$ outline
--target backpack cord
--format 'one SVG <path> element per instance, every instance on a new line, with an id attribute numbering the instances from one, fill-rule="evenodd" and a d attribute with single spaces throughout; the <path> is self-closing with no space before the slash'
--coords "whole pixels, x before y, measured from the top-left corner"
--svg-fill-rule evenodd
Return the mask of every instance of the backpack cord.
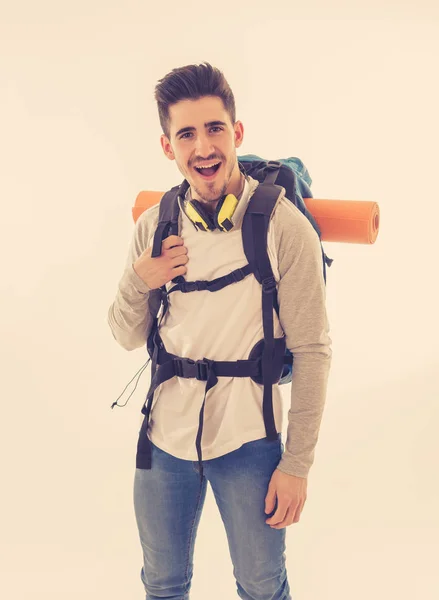
<path id="1" fill-rule="evenodd" d="M 132 379 L 127 385 L 117 400 L 110 406 L 112 410 L 114 406 L 125 407 L 127 403 L 137 387 L 137 384 L 141 376 L 141 375 L 148 365 L 151 359 L 149 358 L 145 365 L 141 367 L 141 368 L 138 372 L 142 371 L 137 381 L 134 389 L 131 394 L 128 398 L 125 404 L 121 405 L 118 405 L 117 403 L 119 399 L 123 394 L 127 388 L 128 386 L 133 380 L 136 376 L 137 372 Z"/>

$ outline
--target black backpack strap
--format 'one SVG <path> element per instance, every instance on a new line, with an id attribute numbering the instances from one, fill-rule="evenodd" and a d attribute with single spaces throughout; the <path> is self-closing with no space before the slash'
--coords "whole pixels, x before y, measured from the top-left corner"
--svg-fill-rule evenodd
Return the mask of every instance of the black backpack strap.
<path id="1" fill-rule="evenodd" d="M 159 257 L 161 254 L 163 240 L 172 235 L 178 235 L 178 222 L 180 209 L 178 200 L 183 184 L 172 188 L 163 195 L 159 204 L 159 213 L 158 224 L 154 236 L 151 257 Z M 152 361 L 151 366 L 151 379 L 154 375 L 157 368 L 157 361 L 160 344 L 158 339 L 159 323 L 156 315 L 153 320 L 153 324 L 147 342 L 147 349 Z M 162 318 L 166 311 L 167 305 L 167 293 L 165 285 L 160 288 L 161 292 L 161 300 L 165 306 L 162 314 Z M 173 281 L 177 283 L 181 280 L 177 277 Z"/>
<path id="2" fill-rule="evenodd" d="M 322 252 L 323 270 L 324 280 L 326 285 L 326 266 L 331 267 L 333 260 L 326 255 L 321 240 L 321 231 L 315 219 L 306 206 L 302 197 L 313 198 L 312 192 L 307 184 L 290 166 L 284 165 L 281 161 L 247 160 L 245 158 L 240 160 L 240 167 L 248 174 L 259 181 L 263 181 L 279 185 L 285 188 L 288 198 L 306 217 L 312 225 L 319 237 Z M 303 162 L 301 167 L 305 168 Z"/>
<path id="3" fill-rule="evenodd" d="M 249 202 L 242 224 L 242 233 L 244 252 L 256 278 L 262 286 L 262 304 L 264 339 L 264 347 L 262 355 L 262 372 L 264 389 L 263 400 L 263 409 L 264 421 L 268 440 L 274 441 L 278 437 L 274 418 L 272 398 L 273 360 L 275 346 L 274 339 L 273 306 L 278 314 L 277 288 L 271 267 L 267 250 L 268 229 L 271 216 L 282 189 L 280 186 L 265 182 L 259 184 Z"/>
<path id="4" fill-rule="evenodd" d="M 178 235 L 178 230 L 179 206 L 178 199 L 180 186 L 174 186 L 173 188 L 164 194 L 159 203 L 159 212 L 158 225 L 154 237 L 152 252 L 150 257 L 157 257 L 161 255 L 162 242 L 170 235 Z"/>

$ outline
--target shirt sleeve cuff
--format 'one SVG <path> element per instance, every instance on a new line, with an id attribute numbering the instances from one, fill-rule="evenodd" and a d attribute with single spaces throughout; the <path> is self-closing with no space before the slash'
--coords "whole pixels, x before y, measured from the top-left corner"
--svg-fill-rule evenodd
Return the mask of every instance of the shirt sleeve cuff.
<path id="1" fill-rule="evenodd" d="M 126 268 L 124 273 L 122 279 L 121 283 L 123 287 L 127 286 L 135 289 L 138 293 L 143 294 L 148 294 L 151 290 L 147 284 L 141 279 L 135 271 L 132 264 Z"/>

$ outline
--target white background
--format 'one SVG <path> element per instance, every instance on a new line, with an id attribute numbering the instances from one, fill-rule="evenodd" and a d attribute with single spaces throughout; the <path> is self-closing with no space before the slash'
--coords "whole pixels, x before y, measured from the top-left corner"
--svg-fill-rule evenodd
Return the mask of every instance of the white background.
<path id="1" fill-rule="evenodd" d="M 323 243 L 334 263 L 328 271 L 327 300 L 334 352 L 327 401 L 301 521 L 287 528 L 287 572 L 294 600 L 437 599 L 439 592 L 438 570 L 438 333 L 438 108 L 439 9 L 429 2 L 338 3 L 246 2 L 160 2 L 154 7 L 139 1 L 27 2 L 1 2 L 0 22 L 1 378 L 3 392 L 1 424 L 0 596 L 8 600 L 122 600 L 145 598 L 140 576 L 142 555 L 134 517 L 132 490 L 140 409 L 149 386 L 149 367 L 125 409 L 109 408 L 147 359 L 146 347 L 128 353 L 113 340 L 106 318 L 124 268 L 134 224 L 131 210 L 139 190 L 166 190 L 182 180 L 175 163 L 165 158 L 159 140 L 161 133 L 153 93 L 156 82 L 175 67 L 207 60 L 223 71 L 235 94 L 237 116 L 244 124 L 245 137 L 237 155 L 252 153 L 271 159 L 300 156 L 311 174 L 313 197 L 378 201 L 381 212 L 380 232 L 375 245 Z M 209 487 L 196 544 L 191 600 L 238 598 L 223 524 Z M 122 405 L 133 389 L 134 382 L 119 401 Z M 286 411 L 291 388 L 284 386 Z"/>

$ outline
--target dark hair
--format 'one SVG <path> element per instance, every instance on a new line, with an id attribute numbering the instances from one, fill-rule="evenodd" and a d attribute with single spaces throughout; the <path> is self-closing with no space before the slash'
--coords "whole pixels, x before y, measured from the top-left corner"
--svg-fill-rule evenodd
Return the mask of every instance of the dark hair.
<path id="1" fill-rule="evenodd" d="M 160 124 L 165 135 L 170 139 L 170 123 L 169 106 L 180 101 L 188 99 L 196 100 L 206 96 L 216 96 L 221 98 L 225 109 L 229 115 L 233 125 L 236 120 L 236 113 L 234 96 L 231 89 L 222 72 L 206 62 L 198 65 L 189 65 L 174 69 L 156 84 L 154 96 L 158 106 Z"/>

